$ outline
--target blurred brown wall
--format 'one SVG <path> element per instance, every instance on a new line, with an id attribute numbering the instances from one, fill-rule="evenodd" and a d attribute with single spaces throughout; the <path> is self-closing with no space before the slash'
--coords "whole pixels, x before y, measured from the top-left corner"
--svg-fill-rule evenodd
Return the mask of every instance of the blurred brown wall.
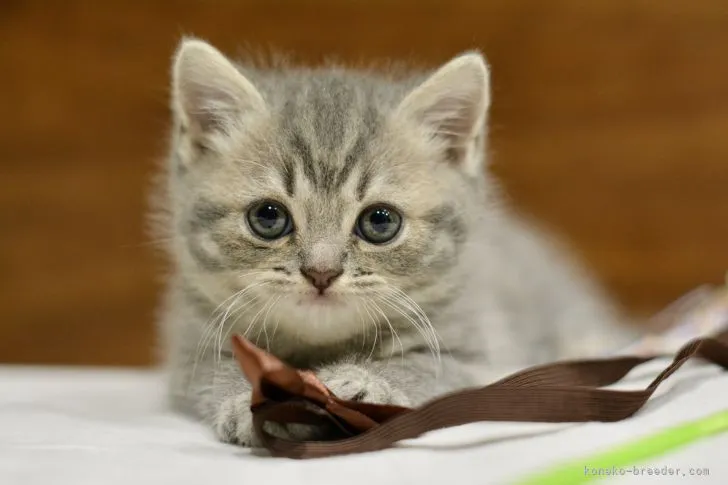
<path id="1" fill-rule="evenodd" d="M 608 288 L 632 311 L 650 314 L 696 284 L 720 281 L 728 265 L 728 9 L 724 0 L 588 0 L 329 1 L 188 1 L 2 0 L 0 12 L 0 362 L 77 363 L 144 365 L 151 362 L 158 267 L 143 229 L 147 190 L 156 159 L 164 153 L 169 59 L 181 34 L 201 35 L 231 53 L 242 43 L 295 52 L 301 61 L 318 61 L 331 55 L 348 61 L 395 56 L 432 64 L 441 62 L 462 50 L 478 46 L 488 57 L 493 70 L 492 144 L 495 170 L 501 175 L 516 206 L 543 220 L 567 237 Z"/>

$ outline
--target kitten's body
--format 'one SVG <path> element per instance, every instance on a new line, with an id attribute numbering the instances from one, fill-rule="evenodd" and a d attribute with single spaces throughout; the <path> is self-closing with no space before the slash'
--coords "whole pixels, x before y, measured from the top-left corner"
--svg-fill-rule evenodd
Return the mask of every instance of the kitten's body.
<path id="1" fill-rule="evenodd" d="M 169 248 L 174 265 L 162 319 L 173 402 L 210 423 L 222 440 L 251 445 L 249 391 L 229 352 L 229 334 L 238 331 L 297 366 L 312 368 L 338 396 L 413 405 L 441 393 L 485 382 L 506 369 L 556 359 L 607 351 L 631 336 L 616 325 L 622 320 L 596 287 L 541 234 L 506 210 L 483 164 L 489 98 L 488 72 L 479 54 L 458 57 L 435 73 L 420 73 L 399 81 L 343 69 L 268 71 L 233 66 L 218 52 L 200 41 L 187 41 L 177 54 L 174 75 L 175 131 L 166 184 L 164 229 L 172 241 Z M 365 207 L 381 203 L 397 209 L 404 221 L 396 237 L 385 244 L 371 244 L 352 231 Z M 245 223 L 251 205 L 262 199 L 279 201 L 290 213 L 295 229 L 275 240 L 260 240 Z M 317 293 L 300 273 L 313 268 L 318 275 L 334 269 L 340 274 L 328 290 Z"/>

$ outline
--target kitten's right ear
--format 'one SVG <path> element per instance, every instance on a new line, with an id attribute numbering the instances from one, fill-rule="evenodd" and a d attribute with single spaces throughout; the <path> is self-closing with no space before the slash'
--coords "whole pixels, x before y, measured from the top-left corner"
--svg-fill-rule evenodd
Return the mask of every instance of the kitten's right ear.
<path id="1" fill-rule="evenodd" d="M 260 93 L 220 51 L 204 41 L 193 39 L 186 39 L 181 42 L 174 59 L 172 78 L 172 96 L 173 110 L 183 128 L 201 144 L 206 145 L 205 140 L 216 135 L 225 135 L 251 115 L 266 113 L 266 105 Z"/>

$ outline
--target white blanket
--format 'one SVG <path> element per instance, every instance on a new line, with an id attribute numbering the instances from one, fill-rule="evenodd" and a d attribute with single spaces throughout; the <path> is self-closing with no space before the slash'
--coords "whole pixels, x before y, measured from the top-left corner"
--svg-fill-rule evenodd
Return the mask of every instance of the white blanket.
<path id="1" fill-rule="evenodd" d="M 403 444 L 394 449 L 375 453 L 306 461 L 272 458 L 217 442 L 205 427 L 168 412 L 162 407 L 163 377 L 153 372 L 121 370 L 0 367 L 0 485 L 138 485 L 177 484 L 233 485 L 257 484 L 365 485 L 386 484 L 510 484 L 555 465 L 617 446 L 675 424 L 709 415 L 728 408 L 728 374 L 713 366 L 692 364 L 679 371 L 637 416 L 622 422 L 569 425 L 515 423 L 481 423 L 440 431 Z M 626 470 L 624 476 L 600 482 L 614 484 L 662 484 L 667 483 L 728 484 L 728 432 L 699 441 L 647 462 L 634 464 L 644 474 L 635 477 L 633 469 Z M 634 370 L 618 388 L 642 388 L 668 361 L 657 361 Z M 674 470 L 672 476 L 647 475 L 645 467 Z M 573 474 L 584 476 L 590 465 L 585 458 L 583 466 L 574 469 Z M 703 476 L 691 476 L 691 469 L 699 470 Z"/>

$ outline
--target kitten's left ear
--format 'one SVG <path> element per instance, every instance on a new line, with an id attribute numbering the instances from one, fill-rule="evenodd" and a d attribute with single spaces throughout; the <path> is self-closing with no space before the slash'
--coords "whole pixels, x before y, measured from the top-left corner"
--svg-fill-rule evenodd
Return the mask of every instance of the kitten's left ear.
<path id="1" fill-rule="evenodd" d="M 397 109 L 397 115 L 407 117 L 427 127 L 433 136 L 440 138 L 446 145 L 446 157 L 471 175 L 477 175 L 482 169 L 482 153 L 478 153 L 484 142 L 488 109 L 490 102 L 490 89 L 489 72 L 484 57 L 475 51 L 458 56 L 443 66 L 407 95 Z"/>

